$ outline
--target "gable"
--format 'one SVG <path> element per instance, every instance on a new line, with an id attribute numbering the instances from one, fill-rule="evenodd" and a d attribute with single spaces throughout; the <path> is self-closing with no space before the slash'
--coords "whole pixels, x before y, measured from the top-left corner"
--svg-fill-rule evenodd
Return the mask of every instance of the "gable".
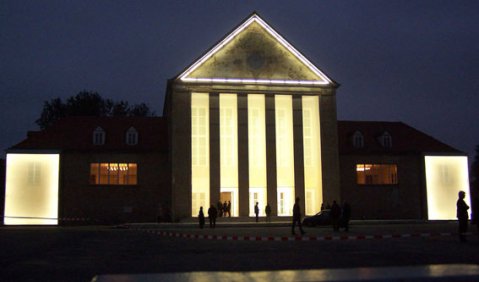
<path id="1" fill-rule="evenodd" d="M 276 32 L 257 15 L 253 15 L 188 68 L 179 76 L 180 80 L 185 82 L 234 83 L 313 85 L 326 85 L 334 83 L 328 77 L 317 68 L 290 44 Z"/>

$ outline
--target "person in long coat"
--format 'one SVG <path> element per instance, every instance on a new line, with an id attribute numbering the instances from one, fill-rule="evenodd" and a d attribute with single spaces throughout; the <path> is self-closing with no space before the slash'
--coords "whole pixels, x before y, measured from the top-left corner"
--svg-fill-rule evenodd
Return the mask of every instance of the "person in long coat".
<path id="1" fill-rule="evenodd" d="M 464 200 L 465 196 L 465 192 L 461 190 L 458 194 L 458 199 L 456 204 L 457 210 L 457 216 L 459 223 L 459 238 L 461 242 L 466 242 L 466 238 L 465 233 L 467 232 L 468 228 L 468 222 L 469 218 L 468 211 L 469 207 L 465 202 Z"/>
<path id="2" fill-rule="evenodd" d="M 215 228 L 216 224 L 216 219 L 218 214 L 218 210 L 216 209 L 214 205 L 210 205 L 212 206 L 208 209 L 208 214 L 210 226 L 210 228 Z"/>
<path id="3" fill-rule="evenodd" d="M 200 230 L 201 228 L 202 230 L 205 224 L 205 218 L 203 210 L 203 208 L 201 205 L 198 216 Z"/>
<path id="4" fill-rule="evenodd" d="M 296 223 L 298 224 L 301 234 L 302 235 L 306 234 L 302 228 L 301 221 L 301 212 L 299 204 L 300 197 L 296 197 L 295 203 L 293 207 L 293 215 L 292 230 L 292 234 L 295 235 L 295 227 Z"/>

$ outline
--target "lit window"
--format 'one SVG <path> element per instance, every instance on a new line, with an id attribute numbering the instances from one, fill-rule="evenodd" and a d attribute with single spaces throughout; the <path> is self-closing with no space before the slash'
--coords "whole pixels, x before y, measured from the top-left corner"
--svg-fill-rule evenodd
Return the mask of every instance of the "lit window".
<path id="1" fill-rule="evenodd" d="M 397 165 L 393 164 L 357 164 L 356 167 L 357 184 L 368 185 L 393 185 L 398 184 L 397 169 Z"/>
<path id="2" fill-rule="evenodd" d="M 100 127 L 98 127 L 94 130 L 93 135 L 93 144 L 96 145 L 104 145 L 105 143 L 105 131 Z"/>
<path id="3" fill-rule="evenodd" d="M 127 130 L 126 135 L 126 144 L 129 145 L 137 145 L 138 143 L 138 134 L 137 130 L 133 127 L 131 127 Z"/>
<path id="4" fill-rule="evenodd" d="M 380 137 L 379 139 L 381 144 L 384 148 L 391 148 L 392 146 L 392 139 L 391 135 L 387 132 L 384 132 Z"/>
<path id="5" fill-rule="evenodd" d="M 354 148 L 363 148 L 364 146 L 364 137 L 362 133 L 358 131 L 356 131 L 353 135 L 352 140 Z"/>
<path id="6" fill-rule="evenodd" d="M 90 184 L 95 185 L 137 185 L 137 163 L 90 163 Z"/>

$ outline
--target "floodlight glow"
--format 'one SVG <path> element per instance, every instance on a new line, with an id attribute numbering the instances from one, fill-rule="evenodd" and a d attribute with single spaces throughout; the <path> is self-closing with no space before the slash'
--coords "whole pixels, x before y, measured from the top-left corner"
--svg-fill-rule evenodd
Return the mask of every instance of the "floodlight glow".
<path id="1" fill-rule="evenodd" d="M 293 117 L 293 112 L 292 95 L 275 95 L 275 117 L 276 151 L 276 161 L 278 201 L 278 216 L 289 216 L 293 214 L 291 208 L 294 201 L 295 189 L 294 160 Z"/>
<path id="2" fill-rule="evenodd" d="M 305 193 L 305 215 L 312 215 L 320 211 L 321 203 L 323 202 L 322 193 L 322 178 L 321 155 L 320 125 L 319 108 L 319 96 L 302 96 L 302 103 L 303 141 Z"/>
<path id="3" fill-rule="evenodd" d="M 59 154 L 7 154 L 6 180 L 5 203 L 5 210 L 4 225 L 58 225 L 58 199 L 59 177 Z"/>
<path id="4" fill-rule="evenodd" d="M 200 208 L 203 207 L 204 211 L 208 210 L 210 199 L 210 194 L 209 190 L 210 184 L 210 179 L 209 138 L 209 95 L 206 93 L 192 93 L 191 98 L 191 128 L 192 132 L 191 137 L 192 163 L 191 162 L 192 176 L 192 216 L 197 216 Z"/>
<path id="5" fill-rule="evenodd" d="M 265 22 L 257 15 L 255 14 L 246 21 L 224 39 L 220 43 L 214 47 L 195 63 L 186 70 L 179 76 L 181 80 L 186 82 L 207 83 L 238 83 L 267 84 L 300 85 L 327 85 L 333 82 L 313 64 L 289 43 Z M 323 80 L 278 80 L 256 79 L 226 78 L 194 78 L 188 77 L 190 74 L 233 39 L 247 27 L 255 22 L 261 26 L 271 35 L 284 47 L 305 65 L 314 73 Z"/>
<path id="6" fill-rule="evenodd" d="M 238 214 L 238 163 L 238 127 L 237 94 L 219 94 L 220 127 L 220 192 L 228 192 L 232 194 L 231 202 L 232 206 L 231 215 L 236 217 Z"/>
<path id="7" fill-rule="evenodd" d="M 428 216 L 429 220 L 449 220 L 456 219 L 456 202 L 458 198 L 458 192 L 462 190 L 466 192 L 465 202 L 470 206 L 468 171 L 468 166 L 467 157 L 459 156 L 425 156 L 427 196 Z"/>

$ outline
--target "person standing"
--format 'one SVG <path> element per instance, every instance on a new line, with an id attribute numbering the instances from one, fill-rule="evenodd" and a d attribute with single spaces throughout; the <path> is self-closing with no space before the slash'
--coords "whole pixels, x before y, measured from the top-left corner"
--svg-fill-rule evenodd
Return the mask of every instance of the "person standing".
<path id="1" fill-rule="evenodd" d="M 334 202 L 333 200 L 333 204 L 332 204 L 330 213 L 332 225 L 333 227 L 333 231 L 339 231 L 339 221 L 341 214 L 341 209 L 335 200 Z"/>
<path id="2" fill-rule="evenodd" d="M 198 217 L 199 221 L 199 225 L 200 229 L 204 229 L 203 228 L 205 224 L 205 218 L 203 210 L 203 209 L 202 205 L 200 208 Z"/>
<path id="3" fill-rule="evenodd" d="M 296 197 L 295 203 L 293 207 L 293 214 L 292 231 L 292 235 L 295 235 L 295 227 L 296 223 L 298 224 L 301 235 L 304 235 L 305 233 L 303 229 L 302 230 L 301 219 L 301 213 L 299 203 L 300 198 L 298 197 Z"/>
<path id="4" fill-rule="evenodd" d="M 259 216 L 259 211 L 258 202 L 256 202 L 256 204 L 254 208 L 254 210 L 256 222 L 258 222 Z"/>
<path id="5" fill-rule="evenodd" d="M 271 213 L 271 208 L 268 202 L 265 208 L 266 220 L 268 222 L 272 221 L 271 220 L 271 217 L 270 219 Z"/>
<path id="6" fill-rule="evenodd" d="M 216 218 L 218 214 L 218 212 L 214 205 L 210 205 L 212 206 L 208 209 L 208 214 L 210 226 L 210 228 L 215 228 L 216 224 Z"/>
<path id="7" fill-rule="evenodd" d="M 465 192 L 463 191 L 459 191 L 458 195 L 459 199 L 458 199 L 456 204 L 457 210 L 457 216 L 459 223 L 459 238 L 461 242 L 466 242 L 465 232 L 466 233 L 468 229 L 468 218 L 469 220 L 468 211 L 469 207 L 465 202 L 464 200 L 465 196 Z"/>
<path id="8" fill-rule="evenodd" d="M 228 217 L 231 217 L 231 203 L 232 202 L 228 201 L 227 208 Z"/>
<path id="9" fill-rule="evenodd" d="M 346 201 L 344 201 L 342 207 L 342 223 L 345 230 L 347 233 L 349 230 L 349 223 L 351 216 L 351 208 L 350 204 Z"/>

